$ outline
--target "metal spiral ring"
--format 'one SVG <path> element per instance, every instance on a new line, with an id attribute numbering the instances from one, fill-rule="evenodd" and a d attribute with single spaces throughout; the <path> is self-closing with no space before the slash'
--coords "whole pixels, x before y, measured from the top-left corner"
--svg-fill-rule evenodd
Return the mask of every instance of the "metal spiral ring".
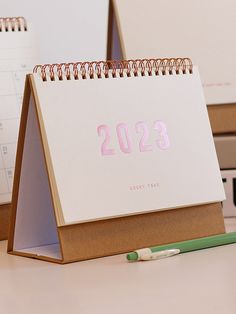
<path id="1" fill-rule="evenodd" d="M 73 77 L 75 80 L 82 79 L 107 78 L 111 77 L 113 78 L 120 77 L 161 75 L 171 75 L 174 73 L 178 75 L 181 71 L 184 74 L 188 73 L 192 74 L 193 69 L 192 61 L 188 58 L 166 58 L 160 59 L 147 59 L 125 60 L 117 61 L 119 60 L 83 62 L 69 63 L 53 64 L 37 65 L 32 72 L 36 73 L 40 73 L 43 81 L 52 80 L 50 81 L 61 80 L 71 80 Z"/>
<path id="2" fill-rule="evenodd" d="M 24 17 L 0 17 L 0 32 L 6 31 L 6 32 L 10 31 L 14 32 L 15 31 L 27 31 L 27 25 L 26 21 Z"/>

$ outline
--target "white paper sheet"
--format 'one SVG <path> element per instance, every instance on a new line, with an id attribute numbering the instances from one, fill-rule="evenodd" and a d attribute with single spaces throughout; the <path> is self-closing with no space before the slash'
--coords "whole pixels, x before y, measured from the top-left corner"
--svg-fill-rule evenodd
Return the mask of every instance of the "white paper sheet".
<path id="1" fill-rule="evenodd" d="M 35 106 L 31 97 L 29 108 L 27 125 L 25 137 L 20 180 L 20 184 L 19 188 L 14 236 L 14 250 L 32 249 L 40 246 L 43 251 L 45 246 L 49 249 L 54 248 L 55 244 L 59 244 L 52 201 L 50 191 L 45 163 L 40 135 L 37 122 L 37 118 L 35 112 Z"/>

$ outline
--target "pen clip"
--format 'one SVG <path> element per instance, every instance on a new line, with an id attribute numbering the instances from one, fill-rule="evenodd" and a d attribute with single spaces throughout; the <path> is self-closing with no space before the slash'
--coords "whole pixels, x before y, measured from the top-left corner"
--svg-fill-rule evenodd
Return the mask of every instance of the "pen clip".
<path id="1" fill-rule="evenodd" d="M 156 260 L 157 260 L 169 257 L 176 255 L 180 253 L 180 250 L 178 249 L 168 249 L 170 250 L 166 250 L 155 252 L 140 254 L 140 256 L 139 260 L 145 261 Z"/>

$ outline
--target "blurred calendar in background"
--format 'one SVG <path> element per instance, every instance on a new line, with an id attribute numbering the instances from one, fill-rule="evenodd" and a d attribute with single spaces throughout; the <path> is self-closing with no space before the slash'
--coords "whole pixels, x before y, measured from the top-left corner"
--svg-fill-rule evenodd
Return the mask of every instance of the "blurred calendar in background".
<path id="1" fill-rule="evenodd" d="M 32 71 L 33 66 L 37 63 L 39 59 L 37 49 L 36 39 L 31 30 L 31 26 L 27 24 L 26 20 L 21 17 L 17 18 L 0 18 L 0 204 L 9 203 L 11 202 L 11 198 L 15 161 L 16 149 L 22 102 L 25 79 L 25 75 Z"/>
<path id="2" fill-rule="evenodd" d="M 15 0 L 9 1 L 1 1 L 1 16 L 15 16 L 24 15 L 28 21 L 32 22 L 38 41 L 41 59 L 40 63 L 59 63 L 68 60 L 104 60 L 106 56 L 107 35 L 108 13 L 108 4 L 109 0 L 102 0 L 98 1 L 90 0 L 75 0 L 59 1 L 53 0 L 49 1 L 45 0 L 37 1 L 23 0 L 19 1 Z"/>

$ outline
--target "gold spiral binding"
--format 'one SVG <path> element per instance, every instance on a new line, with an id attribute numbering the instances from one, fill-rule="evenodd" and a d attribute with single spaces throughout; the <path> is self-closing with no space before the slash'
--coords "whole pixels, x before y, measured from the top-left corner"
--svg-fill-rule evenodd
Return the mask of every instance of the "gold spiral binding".
<path id="1" fill-rule="evenodd" d="M 68 80 L 74 79 L 76 80 L 80 79 L 109 78 L 138 76 L 142 76 L 182 74 L 192 74 L 193 70 L 193 66 L 191 60 L 188 58 L 166 58 L 162 59 L 146 59 L 126 60 L 98 61 L 69 63 L 36 65 L 33 72 L 41 75 L 43 81 Z"/>
<path id="2" fill-rule="evenodd" d="M 0 17 L 0 32 L 7 32 L 12 31 L 10 32 L 21 31 L 27 31 L 27 25 L 26 21 L 24 17 Z"/>

